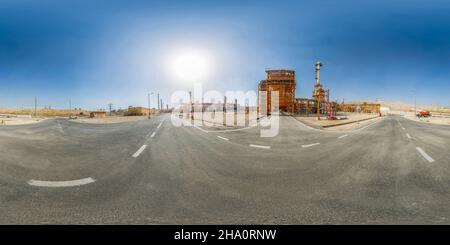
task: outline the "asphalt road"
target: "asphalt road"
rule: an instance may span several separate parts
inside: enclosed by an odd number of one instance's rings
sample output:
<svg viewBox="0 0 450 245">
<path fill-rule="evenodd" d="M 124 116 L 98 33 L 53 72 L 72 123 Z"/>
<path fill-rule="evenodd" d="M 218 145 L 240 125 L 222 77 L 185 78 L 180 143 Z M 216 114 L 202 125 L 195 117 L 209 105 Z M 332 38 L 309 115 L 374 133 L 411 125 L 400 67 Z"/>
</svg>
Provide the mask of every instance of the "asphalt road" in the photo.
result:
<svg viewBox="0 0 450 245">
<path fill-rule="evenodd" d="M 62 119 L 48 120 L 32 125 L 0 127 L 0 224 L 239 224 L 450 224 L 450 127 L 420 123 L 393 116 L 377 120 L 368 126 L 355 131 L 342 133 L 321 131 L 309 128 L 289 117 L 281 117 L 280 134 L 273 138 L 260 138 L 260 127 L 236 131 L 223 131 L 192 127 L 174 127 L 168 114 L 145 121 L 104 125 L 83 124 Z"/>
</svg>

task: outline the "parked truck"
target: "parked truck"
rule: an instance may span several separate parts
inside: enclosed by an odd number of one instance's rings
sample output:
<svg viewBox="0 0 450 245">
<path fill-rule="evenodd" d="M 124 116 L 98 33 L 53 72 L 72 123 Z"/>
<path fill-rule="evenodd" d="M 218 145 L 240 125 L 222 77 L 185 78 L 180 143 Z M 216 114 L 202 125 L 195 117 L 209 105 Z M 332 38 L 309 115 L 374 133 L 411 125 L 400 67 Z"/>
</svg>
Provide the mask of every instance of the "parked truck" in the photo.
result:
<svg viewBox="0 0 450 245">
<path fill-rule="evenodd" d="M 419 111 L 419 114 L 418 112 L 417 117 L 421 118 L 430 117 L 431 115 L 429 111 Z"/>
</svg>

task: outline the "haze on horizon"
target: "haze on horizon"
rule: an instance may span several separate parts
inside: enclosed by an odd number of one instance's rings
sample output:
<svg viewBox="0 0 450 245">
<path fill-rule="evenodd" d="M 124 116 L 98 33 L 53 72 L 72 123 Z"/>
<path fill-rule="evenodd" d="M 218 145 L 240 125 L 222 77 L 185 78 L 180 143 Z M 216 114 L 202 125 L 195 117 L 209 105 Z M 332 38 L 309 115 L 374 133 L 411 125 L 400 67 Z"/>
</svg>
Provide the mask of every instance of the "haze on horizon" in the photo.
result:
<svg viewBox="0 0 450 245">
<path fill-rule="evenodd" d="M 108 103 L 113 103 L 117 109 L 132 105 L 146 105 L 148 92 L 159 92 L 166 103 L 173 91 L 180 89 L 192 90 L 194 81 L 181 80 L 170 67 L 184 53 L 201 53 L 206 58 L 204 75 L 200 80 L 205 90 L 212 89 L 224 92 L 228 90 L 257 90 L 257 82 L 265 78 L 265 68 L 288 68 L 297 71 L 297 97 L 310 97 L 313 89 L 314 77 L 314 63 L 319 59 L 324 65 L 320 78 L 325 87 L 330 89 L 332 100 L 343 101 L 381 100 L 414 103 L 414 93 L 419 104 L 450 106 L 450 1 L 322 1 L 312 3 L 308 1 L 257 1 L 151 1 L 19 1 L 5 0 L 0 2 L 0 107 L 33 107 L 35 95 L 41 107 L 67 108 L 70 98 L 73 107 L 88 109 L 106 108 Z M 153 98 L 153 108 L 157 101 Z"/>
</svg>

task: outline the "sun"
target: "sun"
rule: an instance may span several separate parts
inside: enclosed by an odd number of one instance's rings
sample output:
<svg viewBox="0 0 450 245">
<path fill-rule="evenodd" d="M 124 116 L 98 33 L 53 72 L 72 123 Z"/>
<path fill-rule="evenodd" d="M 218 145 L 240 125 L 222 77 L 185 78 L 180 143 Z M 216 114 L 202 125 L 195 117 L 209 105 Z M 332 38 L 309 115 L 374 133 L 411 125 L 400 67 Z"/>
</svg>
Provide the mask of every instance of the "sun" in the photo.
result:
<svg viewBox="0 0 450 245">
<path fill-rule="evenodd" d="M 194 50 L 185 50 L 187 51 L 176 52 L 169 60 L 169 70 L 172 75 L 177 79 L 182 81 L 199 82 L 207 77 L 207 76 L 211 71 L 211 62 L 208 56 L 203 52 L 198 51 Z"/>
</svg>

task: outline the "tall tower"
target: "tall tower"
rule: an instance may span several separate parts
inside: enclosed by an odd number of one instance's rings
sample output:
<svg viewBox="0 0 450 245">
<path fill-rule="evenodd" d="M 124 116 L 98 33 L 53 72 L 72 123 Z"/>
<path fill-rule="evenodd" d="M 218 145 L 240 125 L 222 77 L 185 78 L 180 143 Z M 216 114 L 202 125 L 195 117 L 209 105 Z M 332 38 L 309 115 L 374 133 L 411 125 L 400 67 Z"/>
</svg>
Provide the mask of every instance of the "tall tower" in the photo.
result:
<svg viewBox="0 0 450 245">
<path fill-rule="evenodd" d="M 325 93 L 325 92 L 320 82 L 320 69 L 322 65 L 323 64 L 319 61 L 317 61 L 315 67 L 315 76 L 316 82 L 314 87 L 313 96 L 316 100 L 317 119 L 320 120 L 320 104 L 323 99 L 324 99 Z"/>
<path fill-rule="evenodd" d="M 320 68 L 322 65 L 323 64 L 319 62 L 321 61 L 317 61 L 316 63 L 315 70 L 315 74 L 316 84 L 320 84 Z"/>
</svg>

